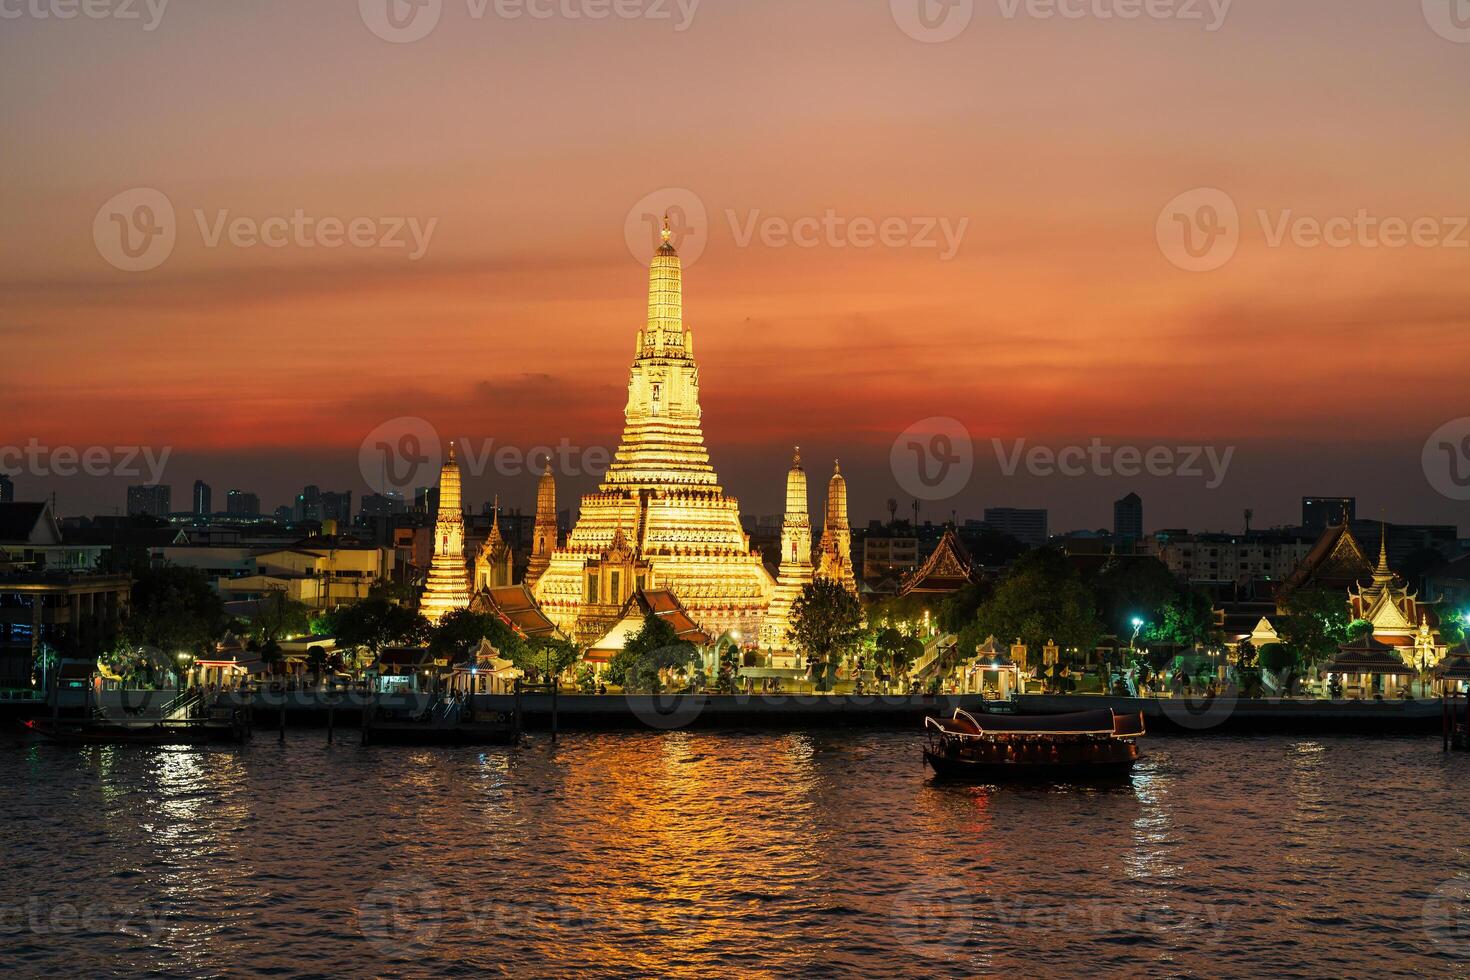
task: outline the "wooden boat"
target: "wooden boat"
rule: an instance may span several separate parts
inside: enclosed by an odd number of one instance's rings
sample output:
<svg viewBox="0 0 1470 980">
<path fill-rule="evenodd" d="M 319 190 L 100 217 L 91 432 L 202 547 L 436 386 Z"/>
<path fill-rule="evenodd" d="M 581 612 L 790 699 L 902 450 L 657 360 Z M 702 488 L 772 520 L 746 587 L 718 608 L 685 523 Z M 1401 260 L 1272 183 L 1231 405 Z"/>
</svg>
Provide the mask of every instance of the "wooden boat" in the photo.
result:
<svg viewBox="0 0 1470 980">
<path fill-rule="evenodd" d="M 925 718 L 928 740 L 923 758 L 939 777 L 986 781 L 1025 779 L 1084 779 L 1126 776 L 1139 757 L 1137 740 L 1146 733 L 1142 713 L 1119 714 L 1107 709 L 1058 715 L 1000 716 L 985 714 L 978 718 L 957 708 L 952 720 Z"/>
</svg>

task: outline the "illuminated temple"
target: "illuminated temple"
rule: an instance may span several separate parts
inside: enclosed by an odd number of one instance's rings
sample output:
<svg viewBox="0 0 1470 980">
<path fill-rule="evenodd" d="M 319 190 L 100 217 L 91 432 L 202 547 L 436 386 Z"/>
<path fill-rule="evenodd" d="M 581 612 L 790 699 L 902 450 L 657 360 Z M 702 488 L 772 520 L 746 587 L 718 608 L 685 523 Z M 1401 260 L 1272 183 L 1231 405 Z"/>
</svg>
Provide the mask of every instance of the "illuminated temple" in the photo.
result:
<svg viewBox="0 0 1470 980">
<path fill-rule="evenodd" d="M 534 595 L 544 611 L 563 631 L 583 642 L 593 642 L 616 623 L 635 589 L 671 590 L 704 631 L 715 637 L 730 629 L 752 638 L 761 634 L 776 586 L 741 525 L 738 500 L 724 491 L 711 464 L 702 433 L 698 367 L 694 359 L 692 336 L 683 323 L 681 262 L 666 230 L 650 268 L 647 323 L 637 334 L 621 444 L 599 490 L 582 498 L 579 518 L 564 546 L 552 551 L 547 566 L 534 584 Z"/>
<path fill-rule="evenodd" d="M 432 623 L 436 623 L 452 610 L 466 608 L 470 601 L 470 582 L 465 560 L 465 546 L 461 488 L 461 475 L 457 459 L 455 445 L 450 442 L 448 457 L 441 470 L 438 505 L 433 542 L 433 553 L 425 590 L 420 601 L 420 612 Z"/>
</svg>

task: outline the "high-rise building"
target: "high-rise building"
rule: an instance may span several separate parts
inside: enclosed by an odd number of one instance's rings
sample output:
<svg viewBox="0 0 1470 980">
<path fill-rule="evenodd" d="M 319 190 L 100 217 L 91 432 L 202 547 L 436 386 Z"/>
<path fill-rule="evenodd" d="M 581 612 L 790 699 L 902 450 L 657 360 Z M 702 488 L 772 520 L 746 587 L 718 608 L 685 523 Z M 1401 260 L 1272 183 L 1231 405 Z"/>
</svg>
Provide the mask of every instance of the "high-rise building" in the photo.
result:
<svg viewBox="0 0 1470 980">
<path fill-rule="evenodd" d="M 1045 545 L 1048 539 L 1048 511 L 1044 509 L 1031 509 L 998 507 L 984 509 L 984 523 L 997 532 L 1007 535 L 1028 546 L 1037 547 Z"/>
<path fill-rule="evenodd" d="M 389 491 L 383 494 L 376 493 L 364 495 L 361 501 L 360 517 L 365 521 L 370 521 L 379 517 L 386 517 L 406 512 L 407 504 L 402 494 L 396 491 Z"/>
<path fill-rule="evenodd" d="M 307 485 L 296 498 L 294 514 L 296 520 L 320 522 L 335 521 L 339 527 L 348 527 L 351 522 L 351 492 L 322 491 L 317 485 Z"/>
<path fill-rule="evenodd" d="M 9 503 L 14 501 L 14 485 L 10 477 L 6 474 L 0 473 L 0 503 Z"/>
<path fill-rule="evenodd" d="M 288 526 L 294 523 L 294 512 L 292 507 L 288 505 L 283 505 L 275 509 L 273 513 L 274 520 L 279 524 Z"/>
<path fill-rule="evenodd" d="M 1143 539 L 1143 502 L 1139 495 L 1132 492 L 1114 503 L 1113 530 L 1115 539 L 1121 542 L 1137 542 Z"/>
<path fill-rule="evenodd" d="M 196 480 L 193 486 L 193 514 L 200 516 L 212 514 L 212 488 L 202 480 Z"/>
<path fill-rule="evenodd" d="M 227 514 L 241 516 L 258 516 L 261 512 L 258 494 L 232 489 L 227 492 Z"/>
<path fill-rule="evenodd" d="M 171 487 L 167 485 L 152 484 L 129 486 L 127 492 L 127 512 L 129 516 L 149 516 L 162 517 L 171 513 Z"/>
<path fill-rule="evenodd" d="M 1356 517 L 1356 497 L 1302 497 L 1301 524 L 1304 530 L 1320 533 L 1328 527 L 1352 522 Z"/>
</svg>

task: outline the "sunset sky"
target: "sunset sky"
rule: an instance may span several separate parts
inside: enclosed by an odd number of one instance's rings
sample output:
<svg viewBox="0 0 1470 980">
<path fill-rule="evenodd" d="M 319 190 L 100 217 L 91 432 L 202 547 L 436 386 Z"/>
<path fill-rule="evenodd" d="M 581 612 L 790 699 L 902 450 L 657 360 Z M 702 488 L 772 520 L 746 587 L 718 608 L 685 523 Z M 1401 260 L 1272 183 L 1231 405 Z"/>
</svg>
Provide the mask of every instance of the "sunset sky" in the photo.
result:
<svg viewBox="0 0 1470 980">
<path fill-rule="evenodd" d="M 887 0 L 703 0 L 683 31 L 679 5 L 659 0 L 672 19 L 506 18 L 461 0 L 445 0 L 437 28 L 413 44 L 376 37 L 353 0 L 170 3 L 152 31 L 144 19 L 0 19 L 5 223 L 0 235 L 0 344 L 6 364 L 0 446 L 167 446 L 176 509 L 195 479 L 259 492 L 269 510 L 307 483 L 367 493 L 356 459 L 364 436 L 395 416 L 423 416 L 442 433 L 510 445 L 616 445 L 647 275 L 625 240 L 631 209 L 660 188 L 687 188 L 705 208 L 707 247 L 685 273 L 685 310 L 701 367 L 707 435 L 716 466 L 747 512 L 777 512 L 792 443 L 823 478 L 838 455 L 850 477 L 854 523 L 866 522 L 902 491 L 888 464 L 896 435 L 929 415 L 958 418 L 975 440 L 976 476 L 953 500 L 925 502 L 922 517 L 974 516 L 993 505 L 1051 507 L 1053 531 L 1110 525 L 1112 500 L 1135 488 L 1145 497 L 1147 527 L 1237 528 L 1247 506 L 1260 526 L 1294 522 L 1302 494 L 1357 494 L 1361 516 L 1463 524 L 1467 506 L 1434 491 L 1419 460 L 1431 432 L 1470 411 L 1470 233 L 1452 219 L 1470 214 L 1470 46 L 1439 35 L 1417 0 L 1236 0 L 1218 31 L 1181 19 L 1034 18 L 1007 0 L 975 0 L 973 22 L 954 40 L 926 44 L 905 34 Z M 1186 478 L 1005 477 L 990 440 L 1062 447 L 1097 437 L 1114 446 L 1234 446 L 1230 474 L 1216 490 Z M 299 210 L 313 218 L 437 221 L 422 258 L 385 248 L 209 245 L 197 219 L 289 217 Z M 847 220 L 967 223 L 956 254 L 906 245 L 859 248 L 739 240 L 752 218 L 820 218 L 830 210 Z M 1155 236 L 1165 204 L 1196 187 L 1222 189 L 1240 209 L 1240 250 L 1215 272 L 1180 270 Z M 108 263 L 93 236 L 99 208 L 134 187 L 161 191 L 177 212 L 177 246 L 157 269 L 129 273 Z M 1431 248 L 1270 244 L 1273 226 L 1290 217 L 1435 219 L 1450 243 Z M 19 474 L 19 497 L 56 493 L 64 515 L 121 507 L 125 480 Z M 493 493 L 529 509 L 535 480 L 484 473 L 466 481 L 475 508 Z M 592 480 L 565 481 L 563 505 Z"/>
</svg>

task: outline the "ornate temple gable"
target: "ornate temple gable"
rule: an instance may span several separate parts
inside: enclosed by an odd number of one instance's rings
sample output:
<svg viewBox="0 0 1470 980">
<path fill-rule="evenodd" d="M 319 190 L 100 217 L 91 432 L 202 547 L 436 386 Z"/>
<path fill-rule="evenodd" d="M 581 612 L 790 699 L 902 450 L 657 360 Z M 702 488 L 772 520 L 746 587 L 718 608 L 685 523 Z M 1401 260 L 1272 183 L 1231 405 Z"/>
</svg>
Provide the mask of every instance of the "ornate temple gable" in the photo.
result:
<svg viewBox="0 0 1470 980">
<path fill-rule="evenodd" d="M 1372 577 L 1374 570 L 1373 565 L 1347 525 L 1330 525 L 1308 554 L 1283 582 L 1279 591 L 1279 598 L 1304 587 L 1332 589 L 1350 589 Z"/>
<path fill-rule="evenodd" d="M 957 591 L 973 581 L 974 563 L 952 527 L 946 530 L 934 552 L 925 563 L 906 580 L 900 591 L 901 596 L 913 593 L 945 593 Z"/>
<path fill-rule="evenodd" d="M 513 550 L 500 533 L 498 524 L 499 504 L 497 496 L 494 506 L 490 532 L 478 552 L 475 562 L 475 592 L 512 585 Z"/>
</svg>

